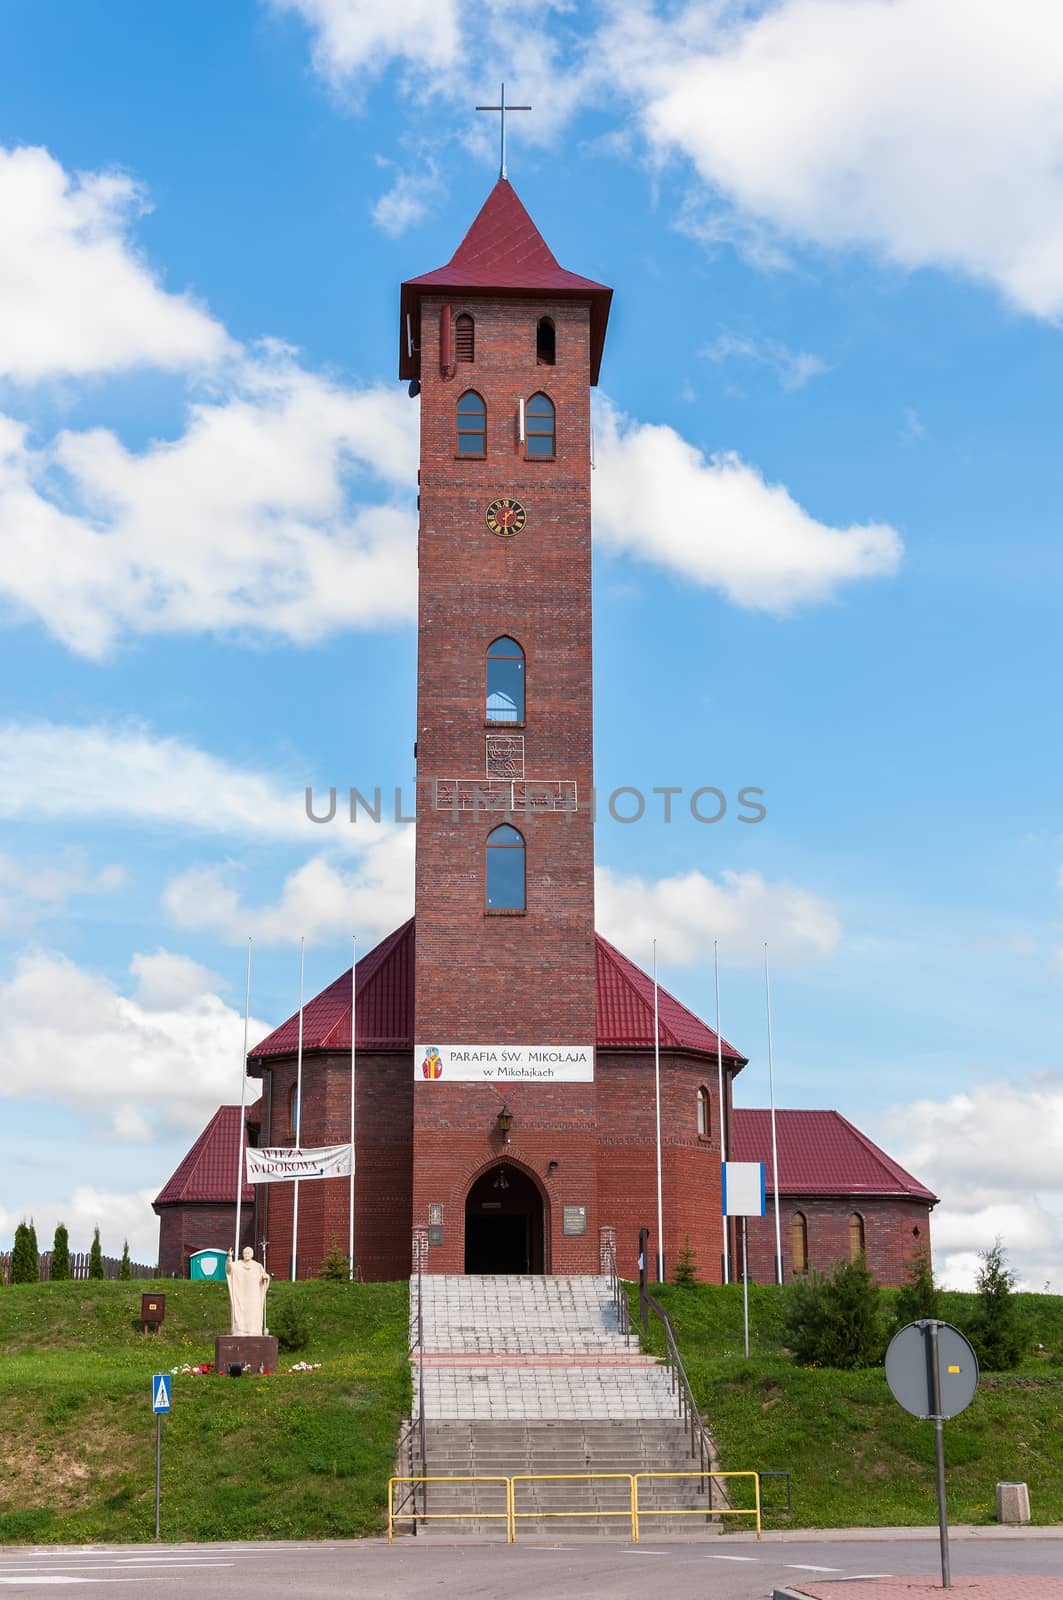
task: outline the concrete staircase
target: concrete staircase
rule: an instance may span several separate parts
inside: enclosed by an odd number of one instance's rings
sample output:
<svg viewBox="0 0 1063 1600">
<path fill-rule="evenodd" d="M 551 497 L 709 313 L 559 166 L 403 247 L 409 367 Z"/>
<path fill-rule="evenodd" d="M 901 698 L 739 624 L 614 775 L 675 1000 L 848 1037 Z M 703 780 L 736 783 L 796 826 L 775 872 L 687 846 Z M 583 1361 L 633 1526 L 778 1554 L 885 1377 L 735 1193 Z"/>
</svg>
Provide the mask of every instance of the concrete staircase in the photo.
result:
<svg viewBox="0 0 1063 1600">
<path fill-rule="evenodd" d="M 583 1481 L 522 1483 L 516 1490 L 517 1536 L 630 1535 L 629 1518 L 604 1514 L 629 1509 L 630 1485 L 607 1476 L 612 1473 L 693 1471 L 695 1466 L 668 1372 L 619 1330 L 608 1281 L 605 1277 L 429 1276 L 422 1278 L 425 1366 L 426 1476 L 450 1478 L 556 1474 L 597 1475 Z M 504 1513 L 505 1485 L 433 1483 L 427 1487 L 428 1512 Z M 692 1478 L 643 1484 L 638 1502 L 650 1512 L 710 1506 L 705 1481 Z M 505 1522 L 471 1517 L 420 1524 L 418 1531 L 440 1539 L 462 1535 L 503 1541 Z M 717 1529 L 702 1516 L 647 1516 L 644 1534 Z M 545 1513 L 561 1509 L 585 1513 L 577 1518 L 551 1518 Z M 411 1310 L 415 1316 L 416 1283 L 411 1285 Z"/>
</svg>

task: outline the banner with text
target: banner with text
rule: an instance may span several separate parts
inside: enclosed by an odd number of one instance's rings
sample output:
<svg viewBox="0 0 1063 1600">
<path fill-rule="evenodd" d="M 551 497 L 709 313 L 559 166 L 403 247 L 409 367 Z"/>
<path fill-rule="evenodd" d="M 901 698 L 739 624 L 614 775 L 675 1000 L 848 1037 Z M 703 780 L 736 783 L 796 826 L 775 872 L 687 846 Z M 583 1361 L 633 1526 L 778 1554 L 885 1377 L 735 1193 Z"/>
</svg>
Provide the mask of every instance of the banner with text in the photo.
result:
<svg viewBox="0 0 1063 1600">
<path fill-rule="evenodd" d="M 246 1149 L 246 1163 L 247 1181 L 252 1184 L 268 1182 L 330 1178 L 349 1178 L 352 1173 L 352 1145 L 348 1143 L 329 1147 L 306 1149 L 290 1147 Z"/>
<path fill-rule="evenodd" d="M 594 1046 L 535 1045 L 470 1045 L 442 1044 L 415 1046 L 414 1075 L 429 1081 L 474 1082 L 591 1082 L 594 1078 Z"/>
</svg>

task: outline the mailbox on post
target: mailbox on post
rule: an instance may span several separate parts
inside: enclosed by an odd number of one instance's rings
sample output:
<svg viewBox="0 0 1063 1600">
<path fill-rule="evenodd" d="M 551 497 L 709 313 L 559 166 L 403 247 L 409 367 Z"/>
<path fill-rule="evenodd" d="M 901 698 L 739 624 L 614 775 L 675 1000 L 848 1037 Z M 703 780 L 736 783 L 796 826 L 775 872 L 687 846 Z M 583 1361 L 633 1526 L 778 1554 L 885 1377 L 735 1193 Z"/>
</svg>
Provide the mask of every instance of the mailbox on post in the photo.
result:
<svg viewBox="0 0 1063 1600">
<path fill-rule="evenodd" d="M 149 1327 L 153 1327 L 157 1335 L 164 1319 L 166 1298 L 165 1294 L 158 1294 L 146 1293 L 141 1295 L 141 1317 L 143 1334 L 146 1335 Z"/>
</svg>

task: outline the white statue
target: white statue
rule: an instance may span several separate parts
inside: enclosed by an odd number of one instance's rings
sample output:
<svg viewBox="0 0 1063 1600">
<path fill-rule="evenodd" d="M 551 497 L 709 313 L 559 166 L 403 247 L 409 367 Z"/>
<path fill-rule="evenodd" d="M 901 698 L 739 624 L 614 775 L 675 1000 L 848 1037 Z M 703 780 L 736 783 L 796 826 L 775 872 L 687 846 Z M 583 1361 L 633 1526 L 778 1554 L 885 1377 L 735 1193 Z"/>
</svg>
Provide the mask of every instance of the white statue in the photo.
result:
<svg viewBox="0 0 1063 1600">
<path fill-rule="evenodd" d="M 234 1261 L 231 1248 L 226 1263 L 226 1272 L 231 1308 L 231 1335 L 261 1337 L 264 1331 L 266 1295 L 271 1281 L 263 1266 L 254 1259 L 253 1250 L 250 1246 L 243 1248 L 241 1261 Z"/>
</svg>

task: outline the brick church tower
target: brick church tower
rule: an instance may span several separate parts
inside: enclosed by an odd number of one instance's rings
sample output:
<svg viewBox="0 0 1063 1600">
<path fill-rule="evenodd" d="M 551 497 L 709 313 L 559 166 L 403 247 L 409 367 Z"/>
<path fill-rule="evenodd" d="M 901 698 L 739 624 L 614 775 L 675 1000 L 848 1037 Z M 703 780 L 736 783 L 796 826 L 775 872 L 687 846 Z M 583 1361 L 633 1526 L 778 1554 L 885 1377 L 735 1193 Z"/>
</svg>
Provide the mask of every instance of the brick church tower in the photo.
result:
<svg viewBox="0 0 1063 1600">
<path fill-rule="evenodd" d="M 594 1271 L 598 1260 L 597 1128 L 594 1077 L 596 1027 L 593 883 L 590 448 L 590 389 L 598 375 L 612 290 L 560 268 L 508 181 L 500 178 L 448 266 L 403 284 L 400 375 L 419 382 L 421 395 L 418 688 L 414 1149 L 414 1219 L 431 1227 L 433 1268 L 461 1272 L 464 1259 L 501 1270 Z M 470 1180 L 484 1192 L 478 1209 L 474 1193 L 464 1228 L 465 1195 Z"/>
</svg>

